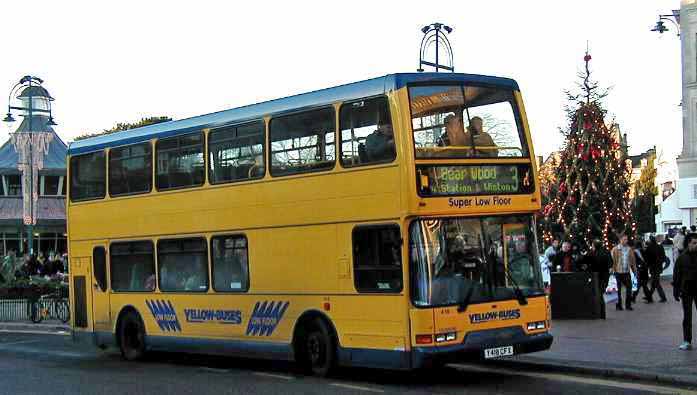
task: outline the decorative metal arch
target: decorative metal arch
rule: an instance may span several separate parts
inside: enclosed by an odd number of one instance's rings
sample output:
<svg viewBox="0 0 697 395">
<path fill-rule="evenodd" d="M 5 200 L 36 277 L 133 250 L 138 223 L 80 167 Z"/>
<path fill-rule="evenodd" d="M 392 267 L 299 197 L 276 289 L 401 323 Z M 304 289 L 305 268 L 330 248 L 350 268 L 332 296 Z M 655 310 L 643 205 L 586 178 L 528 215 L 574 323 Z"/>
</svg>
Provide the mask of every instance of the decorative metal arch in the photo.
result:
<svg viewBox="0 0 697 395">
<path fill-rule="evenodd" d="M 434 67 L 436 72 L 443 70 L 454 72 L 453 55 L 451 44 L 447 36 L 453 29 L 449 26 L 439 23 L 433 23 L 423 27 L 421 30 L 424 34 L 421 42 L 419 54 L 419 65 L 418 72 L 424 72 L 424 65 Z M 428 50 L 435 45 L 435 57 L 434 61 L 428 61 L 424 59 Z M 441 64 L 440 54 L 441 44 L 443 44 L 447 61 L 447 65 Z"/>
</svg>

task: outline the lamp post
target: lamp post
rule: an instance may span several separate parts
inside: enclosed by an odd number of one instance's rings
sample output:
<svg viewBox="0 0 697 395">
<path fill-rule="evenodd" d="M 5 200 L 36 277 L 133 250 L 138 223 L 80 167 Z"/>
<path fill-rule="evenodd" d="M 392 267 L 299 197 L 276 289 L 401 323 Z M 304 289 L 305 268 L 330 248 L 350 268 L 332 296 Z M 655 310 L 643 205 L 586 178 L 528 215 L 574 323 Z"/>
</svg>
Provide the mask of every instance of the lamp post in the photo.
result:
<svg viewBox="0 0 697 395">
<path fill-rule="evenodd" d="M 679 38 L 680 34 L 680 10 L 672 10 L 672 14 L 663 14 L 659 15 L 659 19 L 657 20 L 656 25 L 650 31 L 655 31 L 661 34 L 670 30 L 665 25 L 663 21 L 669 21 L 674 25 L 676 29 L 676 33 Z"/>
<path fill-rule="evenodd" d="M 15 122 L 12 111 L 17 110 L 24 119 L 15 132 L 11 134 L 11 140 L 18 155 L 18 168 L 22 173 L 23 222 L 27 229 L 28 252 L 33 255 L 33 231 L 37 221 L 37 211 L 38 196 L 37 192 L 38 171 L 43 168 L 43 159 L 48 150 L 48 146 L 52 138 L 51 127 L 56 125 L 52 117 L 51 103 L 54 99 L 42 85 L 43 80 L 37 77 L 28 75 L 21 78 L 19 82 L 13 86 L 8 97 L 8 111 L 3 122 Z M 13 99 L 21 103 L 17 106 L 12 105 Z"/>
<path fill-rule="evenodd" d="M 453 29 L 449 26 L 439 23 L 433 23 L 424 27 L 420 30 L 424 35 L 422 39 L 420 47 L 418 72 L 424 72 L 423 66 L 425 65 L 430 66 L 435 68 L 435 72 L 439 72 L 440 69 L 446 70 L 454 72 L 452 48 L 446 34 L 451 33 Z M 424 59 L 428 49 L 435 45 L 435 58 L 433 62 Z M 448 65 L 444 65 L 440 64 L 440 46 L 444 44 L 444 49 L 447 57 Z"/>
</svg>

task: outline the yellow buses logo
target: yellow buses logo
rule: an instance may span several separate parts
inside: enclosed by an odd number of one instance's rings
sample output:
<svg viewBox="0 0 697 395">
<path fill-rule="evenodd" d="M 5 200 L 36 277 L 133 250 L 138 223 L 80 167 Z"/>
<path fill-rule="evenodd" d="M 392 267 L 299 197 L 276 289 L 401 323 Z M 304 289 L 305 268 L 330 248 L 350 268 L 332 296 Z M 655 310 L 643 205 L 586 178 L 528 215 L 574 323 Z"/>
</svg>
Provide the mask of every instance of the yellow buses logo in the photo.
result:
<svg viewBox="0 0 697 395">
<path fill-rule="evenodd" d="M 515 309 L 509 310 L 494 311 L 483 313 L 478 313 L 470 314 L 469 316 L 471 324 L 477 324 L 497 320 L 512 320 L 520 318 L 521 314 L 519 309 Z"/>
<path fill-rule="evenodd" d="M 164 331 L 168 331 L 181 332 L 181 327 L 177 317 L 176 311 L 171 302 L 166 300 L 146 300 L 146 304 L 161 330 Z"/>
<path fill-rule="evenodd" d="M 267 336 L 271 335 L 282 318 L 290 303 L 291 302 L 275 301 L 269 302 L 265 301 L 263 302 L 257 302 L 249 319 L 246 335 L 252 335 Z"/>
</svg>

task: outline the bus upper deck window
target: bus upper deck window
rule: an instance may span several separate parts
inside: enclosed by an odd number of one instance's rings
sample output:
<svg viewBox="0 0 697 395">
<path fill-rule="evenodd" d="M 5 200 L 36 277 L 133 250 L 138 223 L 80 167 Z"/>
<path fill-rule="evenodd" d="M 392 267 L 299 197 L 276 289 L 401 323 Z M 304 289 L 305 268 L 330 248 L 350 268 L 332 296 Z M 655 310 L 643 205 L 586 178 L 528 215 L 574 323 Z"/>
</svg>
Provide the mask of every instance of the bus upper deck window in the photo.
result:
<svg viewBox="0 0 697 395">
<path fill-rule="evenodd" d="M 414 86 L 409 89 L 411 105 L 412 126 L 417 159 L 440 158 L 527 157 L 528 153 L 519 112 L 511 88 L 451 85 L 445 86 L 438 86 Z"/>
<path fill-rule="evenodd" d="M 341 162 L 344 167 L 356 166 L 393 161 L 396 157 L 396 152 L 393 128 L 386 98 L 380 97 L 373 99 L 368 99 L 342 105 L 340 112 L 341 146 Z"/>
</svg>

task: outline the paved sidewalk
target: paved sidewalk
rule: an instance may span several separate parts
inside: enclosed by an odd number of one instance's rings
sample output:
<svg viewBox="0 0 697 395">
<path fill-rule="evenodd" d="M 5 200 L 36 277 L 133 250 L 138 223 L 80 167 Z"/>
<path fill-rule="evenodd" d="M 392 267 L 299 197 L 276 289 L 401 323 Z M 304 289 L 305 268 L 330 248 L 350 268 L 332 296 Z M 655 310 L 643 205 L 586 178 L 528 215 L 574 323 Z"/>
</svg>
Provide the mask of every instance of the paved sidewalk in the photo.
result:
<svg viewBox="0 0 697 395">
<path fill-rule="evenodd" d="M 638 298 L 633 311 L 616 311 L 614 301 L 607 302 L 607 320 L 553 320 L 552 327 L 554 342 L 551 349 L 543 352 L 518 356 L 501 361 L 505 363 L 560 370 L 678 383 L 697 386 L 697 350 L 685 351 L 679 350 L 678 346 L 682 340 L 682 312 L 681 303 L 675 301 L 672 296 L 672 287 L 664 281 L 663 286 L 670 300 L 666 303 L 645 304 L 641 299 L 642 293 Z M 694 336 L 697 340 L 697 325 L 693 325 Z"/>
<path fill-rule="evenodd" d="M 27 321 L 11 322 L 0 322 L 0 335 L 1 337 L 3 332 L 22 333 L 34 333 L 66 335 L 70 334 L 70 327 L 57 320 L 44 321 L 40 323 L 36 324 L 28 320 Z"/>
</svg>

